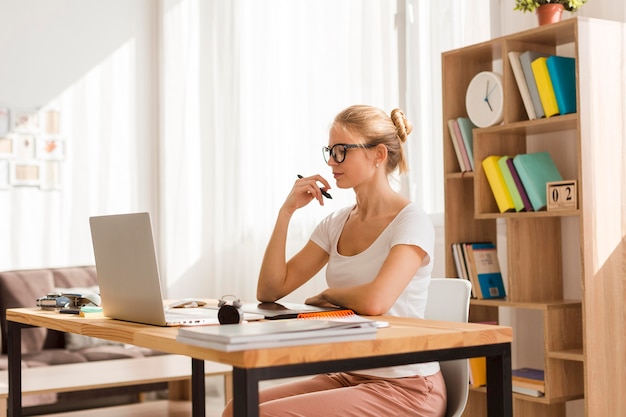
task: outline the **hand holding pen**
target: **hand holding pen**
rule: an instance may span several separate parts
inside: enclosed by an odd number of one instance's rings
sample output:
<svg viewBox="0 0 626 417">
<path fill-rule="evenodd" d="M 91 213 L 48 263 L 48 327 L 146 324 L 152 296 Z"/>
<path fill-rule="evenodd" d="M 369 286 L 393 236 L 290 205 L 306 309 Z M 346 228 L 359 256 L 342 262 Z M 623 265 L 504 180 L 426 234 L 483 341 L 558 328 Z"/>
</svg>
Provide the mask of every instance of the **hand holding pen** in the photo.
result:
<svg viewBox="0 0 626 417">
<path fill-rule="evenodd" d="M 324 197 L 329 198 L 327 199 L 332 199 L 332 196 L 323 188 L 319 187 L 320 191 Z M 297 176 L 299 179 L 303 179 L 304 177 L 302 175 L 298 174 Z"/>
</svg>

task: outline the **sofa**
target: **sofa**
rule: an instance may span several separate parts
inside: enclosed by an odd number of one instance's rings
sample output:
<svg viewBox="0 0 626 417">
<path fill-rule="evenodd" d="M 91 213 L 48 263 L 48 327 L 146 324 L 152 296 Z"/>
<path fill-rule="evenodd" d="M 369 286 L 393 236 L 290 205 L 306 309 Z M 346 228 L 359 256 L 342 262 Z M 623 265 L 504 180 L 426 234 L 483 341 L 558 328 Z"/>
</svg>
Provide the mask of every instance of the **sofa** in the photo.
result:
<svg viewBox="0 0 626 417">
<path fill-rule="evenodd" d="M 2 353 L 0 357 L 0 370 L 7 369 L 7 335 L 6 308 L 37 307 L 37 299 L 53 292 L 97 291 L 97 276 L 95 266 L 68 267 L 5 271 L 0 273 L 0 337 L 2 344 Z M 153 350 L 104 341 L 79 335 L 72 335 L 42 328 L 22 329 L 22 368 L 46 366 L 94 361 L 143 357 L 163 354 Z M 78 392 L 56 393 L 28 396 L 23 397 L 23 407 L 29 407 L 35 415 L 39 409 L 43 413 L 69 410 L 116 403 L 127 403 L 139 400 L 139 393 L 167 389 L 166 383 L 138 385 L 134 387 L 112 388 Z"/>
</svg>

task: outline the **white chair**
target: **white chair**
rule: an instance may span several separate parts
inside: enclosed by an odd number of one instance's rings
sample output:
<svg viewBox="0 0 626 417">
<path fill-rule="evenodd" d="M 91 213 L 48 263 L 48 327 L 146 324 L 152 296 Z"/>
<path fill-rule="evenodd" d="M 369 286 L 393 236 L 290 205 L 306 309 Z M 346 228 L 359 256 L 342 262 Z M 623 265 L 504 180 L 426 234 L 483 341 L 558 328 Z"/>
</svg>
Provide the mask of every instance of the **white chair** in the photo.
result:
<svg viewBox="0 0 626 417">
<path fill-rule="evenodd" d="M 425 313 L 425 318 L 434 320 L 464 322 L 468 321 L 470 299 L 471 295 L 471 283 L 467 280 L 456 278 L 433 278 L 430 283 Z M 446 417 L 460 417 L 465 408 L 469 393 L 469 363 L 467 359 L 462 359 L 440 362 L 441 370 L 445 381 L 447 392 L 447 406 Z"/>
</svg>

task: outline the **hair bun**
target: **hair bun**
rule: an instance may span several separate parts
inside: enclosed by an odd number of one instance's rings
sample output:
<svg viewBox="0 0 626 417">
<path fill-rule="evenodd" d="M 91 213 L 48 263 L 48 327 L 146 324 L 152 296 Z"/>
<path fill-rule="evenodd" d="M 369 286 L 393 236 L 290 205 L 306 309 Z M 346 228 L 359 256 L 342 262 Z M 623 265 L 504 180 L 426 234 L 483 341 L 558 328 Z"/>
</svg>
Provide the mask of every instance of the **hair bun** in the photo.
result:
<svg viewBox="0 0 626 417">
<path fill-rule="evenodd" d="M 409 135 L 412 131 L 413 125 L 407 120 L 403 111 L 399 109 L 394 109 L 391 113 L 391 118 L 396 128 L 397 135 L 399 139 L 402 143 L 405 143 Z"/>
</svg>

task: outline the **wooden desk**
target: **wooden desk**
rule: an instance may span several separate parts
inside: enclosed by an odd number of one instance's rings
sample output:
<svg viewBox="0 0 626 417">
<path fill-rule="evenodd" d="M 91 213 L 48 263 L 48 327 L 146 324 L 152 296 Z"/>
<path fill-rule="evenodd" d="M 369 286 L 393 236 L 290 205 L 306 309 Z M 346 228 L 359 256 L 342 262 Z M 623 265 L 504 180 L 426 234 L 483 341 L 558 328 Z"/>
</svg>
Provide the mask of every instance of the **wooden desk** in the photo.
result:
<svg viewBox="0 0 626 417">
<path fill-rule="evenodd" d="M 21 329 L 31 327 L 42 327 L 136 345 L 191 357 L 192 375 L 192 412 L 194 417 L 205 416 L 204 359 L 233 366 L 233 394 L 236 416 L 258 416 L 258 384 L 264 380 L 339 371 L 349 371 L 422 362 L 487 356 L 487 376 L 489 388 L 487 394 L 489 417 L 512 417 L 511 368 L 511 351 L 512 331 L 509 327 L 467 323 L 456 323 L 392 317 L 387 317 L 391 327 L 378 330 L 377 338 L 370 340 L 301 346 L 285 348 L 260 349 L 228 353 L 176 342 L 177 328 L 158 327 L 102 318 L 85 318 L 36 309 L 7 309 L 9 372 L 9 417 L 21 417 Z"/>
</svg>

